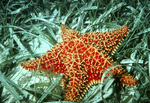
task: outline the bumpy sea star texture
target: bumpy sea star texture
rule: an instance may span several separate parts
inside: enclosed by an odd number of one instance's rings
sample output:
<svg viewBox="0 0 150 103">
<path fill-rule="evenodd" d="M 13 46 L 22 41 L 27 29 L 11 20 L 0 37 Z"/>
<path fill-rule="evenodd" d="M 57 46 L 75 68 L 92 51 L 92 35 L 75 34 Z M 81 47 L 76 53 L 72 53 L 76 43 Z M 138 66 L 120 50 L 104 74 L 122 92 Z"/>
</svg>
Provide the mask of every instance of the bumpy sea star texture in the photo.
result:
<svg viewBox="0 0 150 103">
<path fill-rule="evenodd" d="M 90 86 L 94 84 L 100 83 L 103 73 L 110 67 L 117 65 L 111 58 L 111 57 L 121 42 L 128 32 L 129 29 L 127 25 L 126 25 L 122 28 L 115 30 L 107 32 L 91 32 L 83 34 L 81 34 L 77 31 L 70 29 L 64 25 L 62 23 L 61 25 L 62 35 L 62 39 L 63 41 L 59 43 L 45 54 L 38 58 L 31 61 L 23 62 L 20 65 L 26 69 L 36 71 L 34 70 L 43 71 L 50 71 L 57 74 L 64 73 L 64 75 L 62 79 L 62 86 L 65 90 L 64 95 L 64 100 L 67 101 L 79 101 L 84 95 Z M 129 74 L 127 74 L 123 68 L 119 66 L 119 67 L 112 68 L 105 76 L 105 78 L 109 76 L 111 74 L 116 75 L 121 75 L 120 81 L 122 85 L 133 86 L 137 84 L 137 79 L 136 79 Z"/>
</svg>

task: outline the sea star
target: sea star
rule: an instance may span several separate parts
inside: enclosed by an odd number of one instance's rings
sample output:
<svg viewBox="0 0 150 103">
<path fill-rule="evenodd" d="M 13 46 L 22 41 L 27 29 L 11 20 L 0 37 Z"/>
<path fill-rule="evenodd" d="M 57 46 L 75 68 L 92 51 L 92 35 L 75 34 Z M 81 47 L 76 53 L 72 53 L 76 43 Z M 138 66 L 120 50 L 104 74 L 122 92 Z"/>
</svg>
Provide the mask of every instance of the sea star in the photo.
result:
<svg viewBox="0 0 150 103">
<path fill-rule="evenodd" d="M 53 72 L 57 74 L 64 73 L 64 75 L 62 79 L 62 86 L 65 90 L 64 95 L 65 95 L 64 100 L 67 101 L 79 101 L 83 96 L 91 85 L 95 84 L 100 83 L 103 73 L 110 67 L 117 65 L 110 57 L 111 57 L 121 42 L 128 32 L 129 29 L 127 25 L 126 25 L 122 28 L 115 30 L 107 32 L 91 32 L 83 34 L 82 35 L 77 31 L 70 29 L 64 25 L 62 23 L 61 25 L 62 35 L 62 39 L 63 41 L 59 43 L 54 47 L 50 50 L 46 52 L 46 54 L 42 56 L 31 61 L 23 62 L 22 61 L 21 66 L 28 70 L 49 71 Z M 123 68 L 119 66 L 112 69 L 106 74 L 105 78 L 109 76 L 110 74 L 117 75 L 115 74 L 121 75 L 120 82 L 121 80 L 122 85 L 133 86 L 137 84 L 137 79 L 126 73 L 124 69 Z"/>
</svg>

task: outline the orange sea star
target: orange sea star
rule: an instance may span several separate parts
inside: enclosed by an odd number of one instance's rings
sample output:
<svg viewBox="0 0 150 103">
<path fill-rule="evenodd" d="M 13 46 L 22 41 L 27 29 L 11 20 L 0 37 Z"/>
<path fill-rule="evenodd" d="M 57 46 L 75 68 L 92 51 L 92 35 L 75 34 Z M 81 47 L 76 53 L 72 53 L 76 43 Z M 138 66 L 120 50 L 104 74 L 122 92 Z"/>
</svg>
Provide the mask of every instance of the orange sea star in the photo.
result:
<svg viewBox="0 0 150 103">
<path fill-rule="evenodd" d="M 128 30 L 129 30 L 127 25 L 120 29 L 115 30 L 101 33 L 102 32 L 91 32 L 80 35 L 79 32 L 68 28 L 64 25 L 62 23 L 61 27 L 62 33 L 62 39 L 63 41 L 59 43 L 45 54 L 38 58 L 31 61 L 26 62 L 22 62 L 21 65 L 22 66 L 26 69 L 31 70 L 36 70 L 43 71 L 48 70 L 57 74 L 64 73 L 64 75 L 62 79 L 62 84 L 65 91 L 64 96 L 65 94 L 65 101 L 79 101 L 86 92 L 91 85 L 93 84 L 100 83 L 103 73 L 110 67 L 117 65 L 110 57 L 114 53 L 118 46 L 121 42 L 128 32 Z M 122 76 L 121 77 L 120 80 L 123 85 L 129 85 L 133 86 L 137 83 L 137 79 L 133 78 L 131 75 L 127 74 L 123 68 L 119 66 L 112 69 L 106 74 L 105 78 L 109 76 L 110 72 L 114 75 L 118 74 Z"/>
</svg>

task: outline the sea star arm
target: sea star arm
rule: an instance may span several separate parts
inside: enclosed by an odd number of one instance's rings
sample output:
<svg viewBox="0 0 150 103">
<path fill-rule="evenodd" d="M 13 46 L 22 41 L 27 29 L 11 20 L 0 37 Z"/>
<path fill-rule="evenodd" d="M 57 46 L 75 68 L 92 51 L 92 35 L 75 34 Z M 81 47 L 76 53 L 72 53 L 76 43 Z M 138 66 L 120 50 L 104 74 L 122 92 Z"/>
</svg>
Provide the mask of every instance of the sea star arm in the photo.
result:
<svg viewBox="0 0 150 103">
<path fill-rule="evenodd" d="M 75 39 L 79 38 L 78 37 L 76 37 L 80 35 L 78 31 L 73 30 L 62 24 L 61 25 L 61 33 L 62 35 L 61 36 L 63 41 Z"/>
<path fill-rule="evenodd" d="M 84 94 L 83 90 L 85 90 L 86 86 L 87 85 L 85 85 L 87 81 L 86 80 L 86 72 L 78 65 L 79 68 L 75 67 L 71 67 L 69 68 L 69 72 L 65 72 L 65 76 L 62 78 L 62 83 L 64 89 L 65 89 L 64 93 L 65 91 L 64 95 L 65 99 L 63 100 L 68 101 L 78 101 L 82 98 L 80 97 L 83 97 L 83 92 Z"/>
<path fill-rule="evenodd" d="M 125 37 L 129 30 L 129 29 L 128 25 L 125 25 L 125 26 L 119 29 L 114 30 L 107 32 L 102 33 L 98 33 L 98 35 L 102 41 L 101 43 L 102 47 L 99 48 L 101 48 L 106 52 L 111 55 L 113 55 L 113 54 L 118 47 L 121 43 L 122 42 L 124 37 Z"/>
<path fill-rule="evenodd" d="M 122 85 L 124 86 L 125 85 L 129 86 L 133 86 L 137 84 L 138 80 L 133 77 L 129 74 L 125 73 L 126 74 L 123 74 L 120 80 Z"/>
<path fill-rule="evenodd" d="M 98 49 L 98 51 L 103 51 L 108 54 L 110 55 L 114 55 L 113 54 L 118 47 L 121 43 L 128 32 L 129 29 L 127 25 L 125 25 L 125 26 L 119 29 L 114 30 L 107 32 L 91 32 L 84 34 L 81 35 L 80 38 L 92 45 Z"/>
<path fill-rule="evenodd" d="M 122 42 L 124 37 L 125 37 L 129 30 L 129 29 L 128 25 L 126 25 L 123 27 L 119 29 L 114 30 L 106 32 L 90 32 L 85 34 L 81 34 L 81 35 L 77 32 L 79 31 L 77 31 L 70 29 L 66 26 L 62 24 L 61 25 L 62 35 L 62 39 L 65 40 L 69 40 L 79 38 L 83 40 L 91 45 L 91 44 L 95 47 L 100 51 L 102 50 L 106 53 L 110 55 L 114 55 L 113 54 L 118 47 L 121 43 Z"/>
<path fill-rule="evenodd" d="M 60 53 L 61 53 L 63 49 L 62 50 L 63 45 L 62 47 L 61 43 L 58 44 L 50 50 L 46 52 L 47 53 L 43 55 L 38 58 L 36 58 L 36 59 L 25 62 L 21 62 L 21 66 L 26 69 L 28 70 L 35 71 L 37 70 L 41 72 L 52 72 L 56 74 L 63 73 L 66 67 L 65 66 L 62 61 L 61 56 L 60 58 Z"/>
</svg>

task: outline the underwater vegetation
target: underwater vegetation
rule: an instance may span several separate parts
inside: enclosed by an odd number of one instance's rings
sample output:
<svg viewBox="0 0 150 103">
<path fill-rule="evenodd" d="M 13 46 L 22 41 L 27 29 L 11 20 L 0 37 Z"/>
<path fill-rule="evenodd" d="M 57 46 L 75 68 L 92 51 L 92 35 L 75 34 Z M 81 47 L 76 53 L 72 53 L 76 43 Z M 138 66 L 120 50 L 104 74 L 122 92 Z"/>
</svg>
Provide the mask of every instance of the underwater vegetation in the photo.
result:
<svg viewBox="0 0 150 103">
<path fill-rule="evenodd" d="M 122 67 L 130 76 L 125 74 L 122 79 L 117 75 L 110 74 L 107 77 L 108 70 L 103 74 L 101 81 L 97 81 L 100 83 L 91 82 L 91 84 L 86 84 L 84 81 L 84 86 L 79 86 L 81 91 L 85 89 L 84 93 L 78 98 L 83 97 L 78 102 L 89 103 L 93 102 L 98 103 L 102 102 L 109 103 L 109 102 L 114 103 L 119 102 L 126 103 L 130 102 L 134 103 L 139 102 L 150 102 L 150 23 L 150 0 L 137 0 L 136 2 L 128 0 L 84 0 L 80 1 L 76 0 L 63 0 L 65 1 L 58 0 L 54 1 L 50 0 L 1 0 L 0 3 L 0 70 L 0 102 L 4 103 L 15 102 L 29 103 L 30 102 L 51 102 L 67 102 L 65 101 L 66 86 L 61 84 L 61 80 L 63 79 L 65 74 L 59 74 L 49 71 L 44 72 L 44 73 L 28 71 L 23 69 L 20 64 L 22 62 L 35 59 L 46 53 L 46 51 L 54 48 L 57 44 L 62 43 L 66 39 L 70 43 L 82 44 L 89 48 L 93 48 L 92 46 L 97 45 L 94 50 L 95 59 L 97 58 L 96 54 L 101 50 L 107 52 L 104 57 L 108 58 L 111 54 L 111 60 L 116 62 L 117 65 L 110 65 L 108 62 L 107 65 L 110 71 L 114 71 L 113 67 L 116 68 Z M 114 46 L 108 46 L 103 44 L 102 42 L 109 39 L 102 36 L 103 40 L 100 42 L 101 46 L 91 43 L 82 42 L 91 39 L 86 39 L 87 37 L 86 33 L 95 32 L 102 32 L 115 30 L 126 25 L 128 25 L 127 33 L 122 43 L 114 49 L 108 48 Z M 122 86 L 126 81 L 120 83 L 120 80 L 123 81 L 127 77 L 133 76 L 127 79 L 137 78 L 138 82 L 135 86 Z M 78 30 L 80 35 L 79 35 L 75 36 L 76 40 L 71 41 L 69 30 L 72 30 L 75 34 Z M 69 35 L 62 37 L 61 24 L 65 24 L 67 26 L 64 33 L 69 34 Z M 68 79 L 64 79 L 64 83 L 69 83 Z M 83 68 L 88 62 L 89 58 L 82 67 Z M 88 79 L 83 72 L 83 77 Z M 87 51 L 85 47 L 82 52 Z M 68 58 L 69 65 L 71 62 Z M 81 35 L 85 33 L 85 37 Z M 37 65 L 37 69 L 41 65 Z M 92 69 L 89 73 L 93 73 Z M 94 58 L 91 62 L 94 63 Z M 77 39 L 83 39 L 83 41 Z M 96 63 L 94 68 L 97 66 Z M 114 45 L 114 42 L 111 43 Z"/>
</svg>

